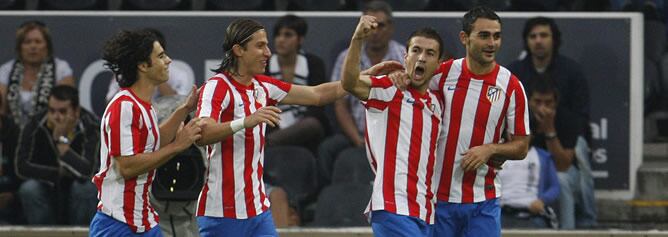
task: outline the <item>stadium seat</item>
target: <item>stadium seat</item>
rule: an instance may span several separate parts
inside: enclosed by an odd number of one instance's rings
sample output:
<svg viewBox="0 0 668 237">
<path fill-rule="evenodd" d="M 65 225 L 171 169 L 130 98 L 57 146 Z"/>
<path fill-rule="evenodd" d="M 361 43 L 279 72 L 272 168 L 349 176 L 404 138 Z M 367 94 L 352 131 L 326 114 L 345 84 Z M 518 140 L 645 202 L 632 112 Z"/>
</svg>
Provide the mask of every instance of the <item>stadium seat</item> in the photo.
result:
<svg viewBox="0 0 668 237">
<path fill-rule="evenodd" d="M 334 168 L 332 172 L 332 183 L 351 183 L 368 184 L 372 184 L 375 176 L 373 172 L 367 159 L 360 159 L 360 157 L 350 156 L 345 154 L 345 152 L 342 152 L 335 161 Z"/>
<path fill-rule="evenodd" d="M 186 0 L 126 0 L 123 8 L 127 10 L 181 10 L 185 9 L 189 6 L 189 2 Z"/>
<path fill-rule="evenodd" d="M 304 202 L 312 198 L 316 191 L 315 158 L 311 152 L 303 147 L 291 146 L 277 146 L 265 148 L 264 175 L 265 182 L 284 188 L 289 195 L 291 203 L 300 205 Z"/>
<path fill-rule="evenodd" d="M 338 10 L 342 8 L 344 2 L 339 0 L 291 0 L 292 3 L 297 6 L 296 10 L 315 11 L 333 11 Z"/>
<path fill-rule="evenodd" d="M 420 11 L 425 10 L 425 9 L 429 3 L 429 0 L 387 0 L 386 2 L 391 6 L 393 11 Z"/>
<path fill-rule="evenodd" d="M 653 20 L 649 20 L 644 23 L 645 28 L 644 35 L 644 46 L 645 56 L 656 63 L 660 62 L 662 56 L 665 51 L 666 45 L 666 28 L 664 23 L 659 21 Z"/>
<path fill-rule="evenodd" d="M 0 10 L 16 10 L 18 4 L 17 0 L 0 0 Z"/>
<path fill-rule="evenodd" d="M 46 10 L 90 10 L 103 9 L 106 7 L 102 1 L 94 0 L 42 0 L 39 5 L 39 9 Z"/>
<path fill-rule="evenodd" d="M 657 64 L 651 60 L 645 57 L 644 70 L 644 87 L 645 109 L 645 114 L 649 113 L 657 109 L 657 107 L 660 103 L 660 100 L 662 93 L 660 74 Z"/>
<path fill-rule="evenodd" d="M 320 194 L 317 202 L 314 222 L 312 226 L 329 227 L 360 226 L 369 226 L 368 222 L 363 213 L 368 203 L 372 193 L 372 187 L 369 185 L 352 183 L 346 184 L 334 184 L 323 189 Z"/>
<path fill-rule="evenodd" d="M 264 1 L 262 0 L 209 0 L 207 5 L 209 9 L 214 10 L 259 10 L 263 7 Z"/>
</svg>

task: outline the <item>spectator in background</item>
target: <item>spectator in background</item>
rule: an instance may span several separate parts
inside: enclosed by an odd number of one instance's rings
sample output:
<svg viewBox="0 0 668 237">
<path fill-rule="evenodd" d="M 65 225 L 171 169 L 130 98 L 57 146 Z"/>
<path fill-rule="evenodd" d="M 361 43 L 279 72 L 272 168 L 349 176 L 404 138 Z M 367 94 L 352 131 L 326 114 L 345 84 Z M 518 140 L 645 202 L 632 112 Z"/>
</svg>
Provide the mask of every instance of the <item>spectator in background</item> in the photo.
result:
<svg viewBox="0 0 668 237">
<path fill-rule="evenodd" d="M 0 68 L 0 99 L 5 100 L 0 109 L 0 113 L 9 114 L 16 124 L 22 127 L 30 120 L 29 118 L 46 107 L 51 89 L 56 85 L 65 84 L 75 86 L 72 70 L 67 62 L 54 56 L 53 47 L 49 30 L 44 23 L 37 21 L 29 21 L 22 24 L 16 32 L 16 44 L 15 49 L 17 58 L 3 64 Z"/>
<path fill-rule="evenodd" d="M 553 19 L 544 17 L 536 17 L 527 20 L 525 24 L 523 32 L 524 46 L 526 53 L 525 57 L 512 63 L 508 68 L 528 89 L 527 93 L 531 93 L 533 79 L 544 74 L 551 78 L 555 84 L 562 99 L 559 102 L 558 106 L 561 111 L 566 111 L 573 116 L 570 123 L 577 123 L 585 129 L 585 132 L 581 134 L 588 138 L 588 128 L 590 111 L 589 106 L 589 93 L 588 84 L 581 67 L 577 62 L 558 53 L 561 45 L 561 33 Z"/>
<path fill-rule="evenodd" d="M 550 206 L 556 201 L 559 196 L 559 182 L 556 169 L 550 153 L 543 149 L 531 146 L 525 159 L 505 163 L 502 170 L 498 172 L 503 185 L 500 201 L 501 205 L 502 226 L 505 228 L 557 228 L 556 215 Z"/>
<path fill-rule="evenodd" d="M 318 149 L 318 158 L 317 162 L 319 175 L 323 184 L 328 184 L 331 180 L 331 176 L 335 161 L 338 156 L 350 156 L 359 157 L 359 159 L 366 159 L 366 155 L 364 147 L 365 117 L 365 109 L 360 100 L 353 96 L 348 96 L 335 102 L 335 113 L 340 128 L 343 134 L 338 134 L 324 140 Z M 380 1 L 371 1 L 364 6 L 363 15 L 370 15 L 375 17 L 378 25 L 374 33 L 366 39 L 365 43 L 362 47 L 360 70 L 364 70 L 383 61 L 388 61 L 392 60 L 397 61 L 403 64 L 406 51 L 405 46 L 391 39 L 394 32 L 392 13 L 392 9 L 386 2 Z M 341 79 L 341 71 L 344 59 L 348 51 L 347 49 L 339 54 L 332 72 L 331 81 L 337 81 Z"/>
<path fill-rule="evenodd" d="M 158 97 L 165 96 L 179 95 L 184 97 L 188 96 L 192 88 L 193 83 L 195 82 L 193 72 L 187 67 L 180 66 L 181 64 L 179 60 L 172 59 L 172 63 L 170 63 L 169 72 L 169 79 L 167 83 L 163 83 L 157 86 L 157 89 L 153 96 L 153 99 L 157 99 Z M 109 88 L 106 95 L 106 101 L 110 101 L 113 97 L 120 89 L 118 82 L 112 79 L 110 82 Z M 146 31 L 153 33 L 162 46 L 166 51 L 166 41 L 164 35 L 159 30 L 152 28 L 145 28 Z"/>
<path fill-rule="evenodd" d="M 88 225 L 94 214 L 97 202 L 95 187 L 89 180 L 98 167 L 97 160 L 99 149 L 99 121 L 94 115 L 79 106 L 78 90 L 68 85 L 59 85 L 52 89 L 48 101 L 47 110 L 36 114 L 27 124 L 21 132 L 16 160 L 16 171 L 18 176 L 25 181 L 20 185 L 18 193 L 28 224 L 34 225 L 57 224 L 64 220 L 57 217 L 68 216 L 68 224 L 79 225 Z"/>
<path fill-rule="evenodd" d="M 13 120 L 7 115 L 0 113 L 0 225 L 9 224 L 15 224 L 18 218 L 18 214 L 16 198 L 16 192 L 19 183 L 15 174 L 14 163 L 15 149 L 18 136 L 20 131 L 19 127 L 15 125 Z M 0 104 L 3 102 L 0 99 Z"/>
<path fill-rule="evenodd" d="M 578 115 L 562 107 L 557 106 L 562 97 L 550 78 L 545 75 L 533 78 L 533 84 L 529 92 L 530 122 L 534 136 L 531 143 L 533 146 L 548 150 L 555 162 L 560 184 L 559 212 L 561 227 L 565 229 L 572 229 L 576 227 L 591 227 L 596 225 L 596 213 L 594 199 L 593 179 L 589 168 L 587 146 L 586 142 L 582 135 L 585 131 L 581 123 L 574 123 Z"/>
<path fill-rule="evenodd" d="M 312 54 L 305 53 L 302 48 L 308 28 L 307 23 L 303 18 L 293 15 L 287 15 L 278 19 L 273 29 L 275 52 L 269 60 L 265 74 L 278 79 L 292 84 L 314 86 L 325 83 L 325 67 L 322 59 Z M 268 145 L 292 145 L 303 146 L 313 151 L 328 132 L 329 128 L 327 119 L 322 107 L 294 105 L 279 105 L 281 120 L 277 128 L 269 128 L 267 139 Z"/>
</svg>

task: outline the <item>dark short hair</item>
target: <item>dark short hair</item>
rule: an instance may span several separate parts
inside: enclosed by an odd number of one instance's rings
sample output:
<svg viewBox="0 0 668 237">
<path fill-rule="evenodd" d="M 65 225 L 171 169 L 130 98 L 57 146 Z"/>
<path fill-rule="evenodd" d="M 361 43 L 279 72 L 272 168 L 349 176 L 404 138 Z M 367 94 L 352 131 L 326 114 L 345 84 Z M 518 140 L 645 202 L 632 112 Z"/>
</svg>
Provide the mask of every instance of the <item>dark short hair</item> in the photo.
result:
<svg viewBox="0 0 668 237">
<path fill-rule="evenodd" d="M 21 55 L 21 46 L 27 35 L 31 30 L 37 29 L 43 36 L 46 42 L 47 46 L 48 56 L 51 57 L 53 56 L 53 45 L 51 37 L 49 30 L 45 24 L 40 21 L 34 20 L 32 21 L 26 21 L 20 25 L 16 32 L 16 41 L 15 50 L 17 54 L 18 59 L 22 60 Z"/>
<path fill-rule="evenodd" d="M 561 44 L 561 33 L 556 23 L 552 18 L 542 17 L 535 17 L 527 20 L 524 26 L 523 32 L 524 48 L 529 55 L 531 55 L 531 51 L 529 50 L 528 43 L 528 38 L 531 31 L 537 26 L 541 25 L 545 26 L 549 26 L 552 33 L 553 47 L 553 55 L 556 55 Z"/>
<path fill-rule="evenodd" d="M 142 63 L 147 63 L 151 65 L 150 56 L 153 50 L 153 44 L 158 40 L 154 33 L 144 30 L 132 30 L 134 31 L 123 30 L 114 35 L 112 38 L 105 43 L 103 55 L 103 59 L 107 61 L 104 65 L 113 72 L 116 80 L 120 87 L 128 87 L 134 84 L 138 79 L 137 66 Z"/>
<path fill-rule="evenodd" d="M 494 10 L 488 7 L 484 6 L 478 6 L 471 9 L 463 16 L 462 23 L 462 29 L 467 35 L 471 33 L 473 26 L 474 22 L 479 18 L 483 18 L 491 20 L 497 20 L 501 25 L 501 20 L 499 16 L 495 12 Z"/>
<path fill-rule="evenodd" d="M 274 38 L 278 35 L 280 30 L 283 28 L 287 28 L 295 31 L 299 37 L 303 37 L 307 34 L 308 27 L 307 23 L 304 18 L 290 14 L 279 18 L 274 26 L 273 30 Z"/>
<path fill-rule="evenodd" d="M 370 12 L 383 12 L 387 17 L 388 22 L 392 22 L 393 17 L 392 13 L 392 9 L 390 5 L 384 1 L 377 0 L 373 0 L 365 4 L 362 10 L 363 13 L 366 14 Z"/>
<path fill-rule="evenodd" d="M 227 27 L 223 44 L 223 50 L 224 54 L 223 59 L 218 69 L 212 70 L 217 73 L 221 73 L 225 71 L 229 71 L 231 69 L 236 68 L 238 62 L 237 59 L 232 52 L 232 49 L 234 45 L 238 44 L 242 47 L 246 47 L 247 43 L 251 40 L 252 35 L 259 30 L 266 29 L 258 22 L 250 19 L 243 18 L 235 20 Z"/>
<path fill-rule="evenodd" d="M 409 51 L 410 43 L 411 39 L 415 37 L 423 37 L 437 41 L 439 49 L 438 50 L 438 56 L 439 58 L 443 56 L 443 41 L 442 39 L 436 30 L 430 27 L 424 27 L 413 32 L 409 37 L 406 44 L 406 49 L 407 53 Z"/>
<path fill-rule="evenodd" d="M 143 30 L 147 31 L 155 35 L 156 39 L 160 44 L 165 51 L 167 46 L 165 38 L 162 32 L 159 30 L 155 28 L 144 28 Z"/>
<path fill-rule="evenodd" d="M 75 88 L 71 86 L 67 85 L 58 85 L 52 88 L 50 96 L 60 101 L 69 101 L 73 109 L 79 107 L 79 99 L 78 90 Z"/>
<path fill-rule="evenodd" d="M 529 98 L 536 93 L 546 94 L 553 93 L 555 100 L 559 101 L 559 92 L 557 87 L 555 83 L 551 77 L 548 74 L 544 73 L 542 74 L 538 74 L 534 77 L 529 79 L 527 94 L 528 94 L 527 98 Z"/>
</svg>

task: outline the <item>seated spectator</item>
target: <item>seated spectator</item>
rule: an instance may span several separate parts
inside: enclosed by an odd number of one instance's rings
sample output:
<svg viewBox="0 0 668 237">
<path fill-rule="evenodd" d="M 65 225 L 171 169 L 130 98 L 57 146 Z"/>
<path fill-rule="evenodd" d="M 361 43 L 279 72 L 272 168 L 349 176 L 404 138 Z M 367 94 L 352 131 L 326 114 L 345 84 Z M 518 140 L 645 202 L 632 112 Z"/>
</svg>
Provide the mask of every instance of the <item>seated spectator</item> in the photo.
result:
<svg viewBox="0 0 668 237">
<path fill-rule="evenodd" d="M 173 58 L 169 68 L 169 78 L 167 83 L 163 83 L 158 86 L 156 91 L 154 94 L 153 99 L 157 99 L 158 97 L 175 95 L 188 96 L 194 82 L 194 75 L 190 68 L 186 68 L 187 64 Z M 106 95 L 106 101 L 110 101 L 113 97 L 120 89 L 117 81 L 113 79 L 110 82 L 109 88 Z M 166 51 L 166 41 L 164 35 L 159 30 L 152 28 L 146 28 L 144 29 L 154 34 L 162 46 Z"/>
<path fill-rule="evenodd" d="M 550 206 L 556 201 L 559 195 L 559 182 L 555 166 L 551 154 L 541 148 L 531 147 L 525 159 L 508 162 L 504 164 L 503 169 L 498 173 L 503 185 L 502 194 L 500 199 L 502 215 L 502 227 L 507 228 L 545 228 L 550 227 L 557 228 L 557 217 L 553 210 Z"/>
<path fill-rule="evenodd" d="M 265 74 L 289 83 L 301 85 L 315 86 L 325 82 L 325 67 L 322 59 L 312 54 L 306 53 L 302 48 L 307 31 L 307 22 L 303 18 L 293 15 L 287 15 L 278 19 L 273 30 L 275 52 L 269 60 Z M 292 105 L 278 105 L 282 111 L 281 120 L 277 128 L 268 128 L 267 137 L 267 145 L 289 145 L 302 146 L 313 151 L 328 132 L 329 126 L 323 107 Z"/>
<path fill-rule="evenodd" d="M 529 95 L 535 79 L 544 74 L 553 81 L 561 98 L 558 102 L 559 110 L 571 114 L 571 118 L 570 123 L 578 123 L 578 126 L 586 130 L 581 134 L 588 138 L 590 109 L 589 106 L 590 101 L 588 84 L 581 66 L 574 60 L 559 53 L 559 49 L 561 45 L 561 32 L 553 19 L 544 17 L 536 17 L 527 20 L 523 30 L 524 45 L 526 56 L 522 59 L 512 62 L 508 68 L 525 86 Z"/>
<path fill-rule="evenodd" d="M 360 100 L 353 96 L 347 96 L 335 102 L 335 114 L 340 128 L 343 134 L 337 134 L 326 139 L 318 148 L 318 158 L 317 162 L 321 185 L 330 184 L 333 167 L 340 154 L 346 153 L 362 159 L 366 159 L 364 133 L 366 128 L 365 115 L 365 109 Z M 398 61 L 403 65 L 407 47 L 391 39 L 394 32 L 394 28 L 391 8 L 386 2 L 380 1 L 370 1 L 365 6 L 363 10 L 363 15 L 370 15 L 375 17 L 378 24 L 377 28 L 373 34 L 367 38 L 362 49 L 360 70 L 366 70 L 372 66 L 384 61 Z M 348 49 L 346 49 L 338 55 L 331 77 L 331 81 L 341 80 L 341 69 Z"/>
<path fill-rule="evenodd" d="M 15 224 L 19 218 L 18 214 L 16 198 L 15 194 L 18 186 L 18 182 L 14 170 L 14 157 L 16 144 L 19 131 L 19 127 L 15 125 L 13 120 L 7 115 L 0 114 L 0 225 L 9 224 Z"/>
<path fill-rule="evenodd" d="M 65 84 L 75 86 L 72 70 L 67 62 L 55 57 L 49 29 L 40 21 L 30 21 L 22 24 L 16 32 L 16 44 L 15 49 L 17 58 L 9 61 L 0 66 L 0 99 L 5 100 L 0 109 L 0 113 L 9 114 L 16 124 L 22 127 L 29 121 L 31 116 L 46 108 L 51 89 L 56 85 Z"/>
<path fill-rule="evenodd" d="M 586 143 L 583 137 L 584 131 L 581 123 L 573 122 L 577 116 L 569 111 L 557 106 L 561 97 L 557 89 L 549 78 L 544 76 L 531 79 L 534 80 L 528 94 L 529 102 L 531 131 L 533 135 L 532 145 L 549 151 L 555 163 L 560 183 L 559 212 L 561 227 L 565 229 L 572 229 L 576 227 L 591 227 L 596 225 L 596 213 L 593 195 L 593 179 L 589 169 L 588 158 L 583 155 L 577 156 L 576 153 L 589 154 L 578 150 L 582 148 L 586 149 Z"/>
<path fill-rule="evenodd" d="M 19 187 L 18 193 L 28 224 L 35 225 L 69 224 L 76 225 L 88 225 L 96 211 L 97 202 L 96 188 L 90 180 L 99 165 L 97 164 L 100 140 L 100 127 L 98 119 L 92 114 L 79 106 L 78 92 L 75 88 L 65 85 L 59 85 L 52 89 L 48 101 L 47 110 L 37 114 L 29 121 L 21 132 L 16 159 L 16 168 L 17 176 L 25 181 Z M 59 218 L 65 216 L 69 218 Z"/>
</svg>

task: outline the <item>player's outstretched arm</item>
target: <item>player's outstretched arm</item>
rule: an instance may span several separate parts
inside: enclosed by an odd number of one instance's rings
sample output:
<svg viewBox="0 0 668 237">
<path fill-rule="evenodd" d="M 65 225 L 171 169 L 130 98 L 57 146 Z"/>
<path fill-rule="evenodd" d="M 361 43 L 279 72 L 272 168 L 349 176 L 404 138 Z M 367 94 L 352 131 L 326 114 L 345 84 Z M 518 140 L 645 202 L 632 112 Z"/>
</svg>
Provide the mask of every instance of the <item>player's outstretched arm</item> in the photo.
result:
<svg viewBox="0 0 668 237">
<path fill-rule="evenodd" d="M 262 123 L 266 123 L 273 127 L 277 126 L 280 120 L 280 116 L 281 110 L 274 106 L 267 106 L 259 109 L 249 116 L 235 120 L 230 122 L 218 123 L 214 119 L 206 117 L 202 119 L 201 125 L 202 129 L 201 135 L 201 139 L 197 140 L 196 144 L 201 146 L 216 143 L 232 135 L 237 132 L 247 128 L 252 128 Z"/>
<path fill-rule="evenodd" d="M 188 148 L 197 140 L 201 138 L 200 119 L 193 119 L 177 131 L 176 138 L 174 141 L 154 152 L 146 153 L 142 153 L 130 156 L 124 156 L 114 157 L 114 161 L 116 162 L 118 171 L 124 179 L 131 179 L 155 169 L 168 161 L 182 151 Z"/>
<path fill-rule="evenodd" d="M 344 89 L 356 97 L 362 100 L 366 100 L 368 98 L 370 91 L 371 83 L 369 75 L 360 75 L 360 68 L 361 52 L 364 41 L 377 27 L 377 23 L 375 17 L 366 15 L 361 16 L 358 24 L 353 34 L 343 65 L 341 75 L 343 76 L 341 81 Z"/>
</svg>

